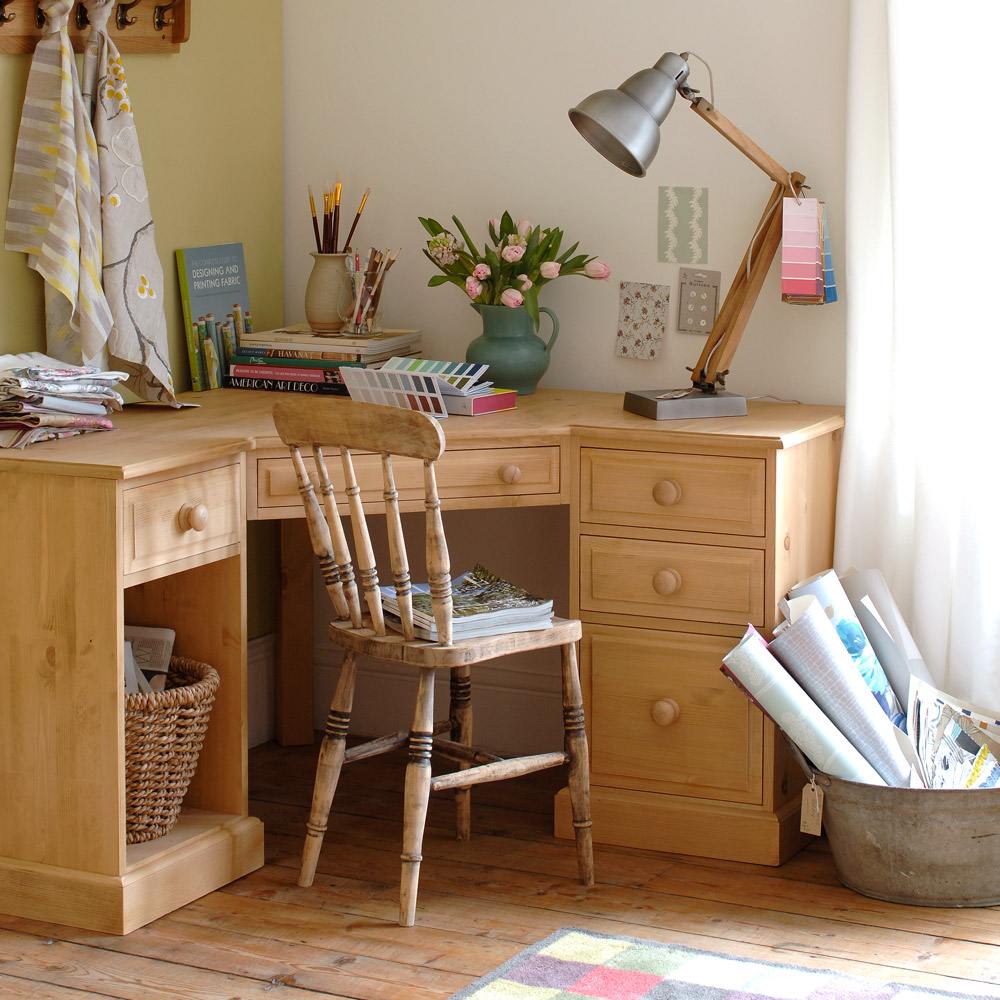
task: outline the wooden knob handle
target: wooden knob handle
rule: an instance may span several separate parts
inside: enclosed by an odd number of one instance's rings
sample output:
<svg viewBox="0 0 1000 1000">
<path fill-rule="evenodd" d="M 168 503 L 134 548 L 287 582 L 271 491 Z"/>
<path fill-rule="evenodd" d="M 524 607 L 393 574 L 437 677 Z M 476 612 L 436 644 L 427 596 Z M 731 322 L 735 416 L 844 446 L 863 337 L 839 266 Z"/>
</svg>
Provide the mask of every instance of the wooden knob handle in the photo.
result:
<svg viewBox="0 0 1000 1000">
<path fill-rule="evenodd" d="M 207 527 L 209 515 L 208 509 L 202 501 L 185 503 L 179 510 L 178 519 L 182 530 L 202 531 Z"/>
<path fill-rule="evenodd" d="M 650 714 L 652 719 L 656 725 L 663 727 L 669 726 L 676 722 L 679 717 L 680 711 L 678 703 L 673 698 L 661 698 L 653 704 L 650 710 Z"/>
<path fill-rule="evenodd" d="M 682 493 L 680 485 L 674 479 L 664 479 L 657 482 L 653 488 L 652 495 L 655 503 L 661 506 L 669 506 L 677 504 L 681 498 Z"/>
<path fill-rule="evenodd" d="M 508 464 L 501 467 L 499 471 L 500 477 L 504 483 L 511 485 L 517 484 L 521 480 L 522 476 L 521 469 L 516 465 Z"/>
<path fill-rule="evenodd" d="M 652 580 L 653 589 L 660 595 L 666 597 L 672 595 L 680 589 L 682 581 L 681 577 L 678 571 L 670 568 L 657 571 Z"/>
</svg>

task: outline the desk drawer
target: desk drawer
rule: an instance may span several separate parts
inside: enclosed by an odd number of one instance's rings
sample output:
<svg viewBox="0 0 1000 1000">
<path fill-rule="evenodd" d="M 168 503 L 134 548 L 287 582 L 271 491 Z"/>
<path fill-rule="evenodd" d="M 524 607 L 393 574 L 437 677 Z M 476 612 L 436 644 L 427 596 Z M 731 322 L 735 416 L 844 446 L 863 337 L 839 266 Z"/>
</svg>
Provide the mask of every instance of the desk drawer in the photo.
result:
<svg viewBox="0 0 1000 1000">
<path fill-rule="evenodd" d="M 240 543 L 244 518 L 241 501 L 240 466 L 233 464 L 123 490 L 123 533 L 124 573 L 128 575 Z"/>
<path fill-rule="evenodd" d="M 580 536 L 580 607 L 584 611 L 639 615 L 682 620 L 745 625 L 749 622 L 762 628 L 764 580 L 764 553 L 759 550 L 586 535 Z"/>
<path fill-rule="evenodd" d="M 734 638 L 593 625 L 586 626 L 581 651 L 582 675 L 589 680 L 589 722 L 593 783 L 619 787 L 749 803 L 761 802 L 763 716 L 718 667 L 735 642 Z"/>
<path fill-rule="evenodd" d="M 560 493 L 558 447 L 537 447 L 461 450 L 447 452 L 436 464 L 438 490 L 442 499 L 512 496 Z M 257 505 L 261 508 L 298 506 L 300 501 L 290 457 L 262 458 L 257 463 Z M 400 501 L 423 501 L 423 466 L 419 460 L 395 458 L 393 462 L 393 470 Z M 354 455 L 355 471 L 365 502 L 381 502 L 383 489 L 380 458 L 376 455 Z M 342 488 L 343 478 L 339 454 L 327 455 L 327 468 L 336 489 Z"/>
<path fill-rule="evenodd" d="M 762 536 L 765 532 L 764 492 L 765 462 L 761 459 L 585 448 L 581 452 L 581 521 L 586 522 Z"/>
</svg>

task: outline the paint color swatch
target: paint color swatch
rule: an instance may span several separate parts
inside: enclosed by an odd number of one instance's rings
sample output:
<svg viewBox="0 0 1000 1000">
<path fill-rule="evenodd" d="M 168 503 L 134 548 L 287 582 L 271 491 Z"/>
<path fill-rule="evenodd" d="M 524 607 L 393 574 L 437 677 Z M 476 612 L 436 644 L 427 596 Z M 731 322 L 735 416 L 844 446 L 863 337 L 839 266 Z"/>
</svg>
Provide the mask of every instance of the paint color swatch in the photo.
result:
<svg viewBox="0 0 1000 1000">
<path fill-rule="evenodd" d="M 814 198 L 799 198 L 785 197 L 783 203 L 781 281 L 782 296 L 784 301 L 819 303 L 824 302 L 822 247 L 822 214 L 819 201 Z"/>
</svg>

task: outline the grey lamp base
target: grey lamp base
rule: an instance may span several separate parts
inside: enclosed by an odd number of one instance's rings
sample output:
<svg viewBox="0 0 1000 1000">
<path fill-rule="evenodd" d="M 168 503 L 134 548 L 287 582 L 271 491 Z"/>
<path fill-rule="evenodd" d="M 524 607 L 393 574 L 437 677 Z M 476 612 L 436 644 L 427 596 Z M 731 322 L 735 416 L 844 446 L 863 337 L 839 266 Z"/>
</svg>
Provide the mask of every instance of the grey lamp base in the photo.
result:
<svg viewBox="0 0 1000 1000">
<path fill-rule="evenodd" d="M 677 398 L 656 398 L 672 390 L 652 389 L 628 391 L 624 394 L 623 409 L 651 419 L 657 420 L 731 416 L 745 416 L 747 412 L 746 401 L 744 397 L 727 392 L 706 393 L 696 390 L 692 390 Z"/>
</svg>

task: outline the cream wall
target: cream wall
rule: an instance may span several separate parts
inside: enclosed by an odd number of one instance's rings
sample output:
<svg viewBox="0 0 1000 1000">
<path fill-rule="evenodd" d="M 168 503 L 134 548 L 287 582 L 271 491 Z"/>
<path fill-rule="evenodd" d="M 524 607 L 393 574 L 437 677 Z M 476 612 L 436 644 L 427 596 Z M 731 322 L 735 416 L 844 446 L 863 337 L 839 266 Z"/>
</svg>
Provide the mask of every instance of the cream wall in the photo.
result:
<svg viewBox="0 0 1000 1000">
<path fill-rule="evenodd" d="M 572 276 L 546 287 L 540 301 L 556 311 L 563 327 L 542 386 L 608 389 L 683 385 L 703 343 L 700 337 L 671 333 L 660 360 L 649 362 L 613 357 L 620 279 L 664 283 L 676 294 L 678 266 L 657 262 L 658 185 L 709 187 L 709 267 L 723 271 L 724 293 L 754 231 L 773 182 L 679 101 L 663 129 L 660 152 L 646 179 L 631 178 L 601 159 L 570 126 L 566 110 L 595 90 L 616 86 L 668 50 L 694 50 L 712 63 L 717 108 L 787 168 L 805 173 L 813 193 L 829 203 L 836 266 L 843 272 L 844 156 L 847 7 L 845 0 L 804 4 L 783 0 L 751 5 L 741 0 L 629 0 L 614 7 L 597 0 L 551 0 L 501 7 L 444 0 L 374 0 L 370 4 L 287 0 L 285 9 L 285 320 L 301 322 L 313 240 L 307 194 L 343 171 L 348 218 L 366 185 L 373 189 L 355 243 L 402 249 L 385 289 L 389 326 L 422 328 L 426 356 L 461 360 L 479 320 L 458 288 L 427 288 L 433 268 L 420 252 L 426 237 L 416 217 L 461 218 L 475 239 L 485 239 L 485 221 L 508 208 L 514 217 L 563 228 L 568 238 L 610 263 L 613 279 L 603 283 Z M 843 304 L 809 308 L 781 304 L 777 269 L 773 267 L 735 360 L 730 389 L 824 403 L 844 400 L 845 333 Z M 563 509 L 450 513 L 446 518 L 456 571 L 478 559 L 539 593 L 551 593 L 564 614 L 568 591 L 568 526 Z M 476 718 L 481 739 L 504 750 L 537 751 L 559 743 L 558 662 L 518 659 L 488 673 L 489 701 L 506 711 Z M 408 715 L 406 683 L 390 671 L 367 670 L 360 681 L 355 722 L 360 731 L 387 731 Z M 339 660 L 323 634 L 328 601 L 317 587 L 316 725 L 321 725 Z M 692 85 L 708 93 L 707 73 L 694 59 Z M 507 723 L 489 730 L 497 715 Z"/>
<path fill-rule="evenodd" d="M 236 6 L 223 0 L 193 0 L 191 38 L 176 55 L 125 54 L 124 64 L 133 101 L 167 291 L 165 302 L 173 374 L 179 390 L 191 388 L 173 254 L 180 247 L 236 241 L 244 244 L 252 309 L 259 324 L 278 325 L 282 320 L 282 130 L 281 7 L 269 0 L 245 0 Z M 26 267 L 24 254 L 0 250 L 0 353 L 45 349 L 42 284 L 37 275 Z M 0 143 L 6 151 L 0 158 L 0 190 L 6 199 L 30 56 L 0 55 Z M 249 617 L 251 636 L 271 630 L 274 622 L 274 528 L 272 524 L 250 525 L 251 564 L 262 568 L 249 579 Z M 149 0 L 132 14 L 152 13 Z"/>
<path fill-rule="evenodd" d="M 461 359 L 479 320 L 456 287 L 426 288 L 433 269 L 421 253 L 424 236 L 416 216 L 432 216 L 445 223 L 456 213 L 476 239 L 485 239 L 485 220 L 508 208 L 515 217 L 557 226 L 612 266 L 612 280 L 603 284 L 572 276 L 546 287 L 540 301 L 558 312 L 563 329 L 543 386 L 607 389 L 681 385 L 700 351 L 703 338 L 673 333 L 656 362 L 613 358 L 619 279 L 665 283 L 677 294 L 677 266 L 657 262 L 656 210 L 658 185 L 709 187 L 709 267 L 722 271 L 725 293 L 773 186 L 766 176 L 679 101 L 662 129 L 661 149 L 646 179 L 635 179 L 619 171 L 590 149 L 568 122 L 566 110 L 592 91 L 614 86 L 667 51 L 693 50 L 712 63 L 717 108 L 787 168 L 805 173 L 811 192 L 829 203 L 835 262 L 843 275 L 844 139 L 847 6 L 845 0 L 805 4 L 784 0 L 749 5 L 741 0 L 628 0 L 614 8 L 597 0 L 553 0 L 501 8 L 442 0 L 377 0 L 370 4 L 297 0 L 285 3 L 285 320 L 300 321 L 312 239 L 306 192 L 343 172 L 349 214 L 367 184 L 373 189 L 359 230 L 360 242 L 403 249 L 386 286 L 389 325 L 422 327 L 428 355 Z M 844 303 L 814 309 L 781 304 L 777 268 L 772 269 L 733 365 L 729 388 L 747 395 L 769 394 L 817 402 L 844 401 Z M 692 84 L 708 94 L 708 76 L 702 65 L 692 59 Z"/>
</svg>

